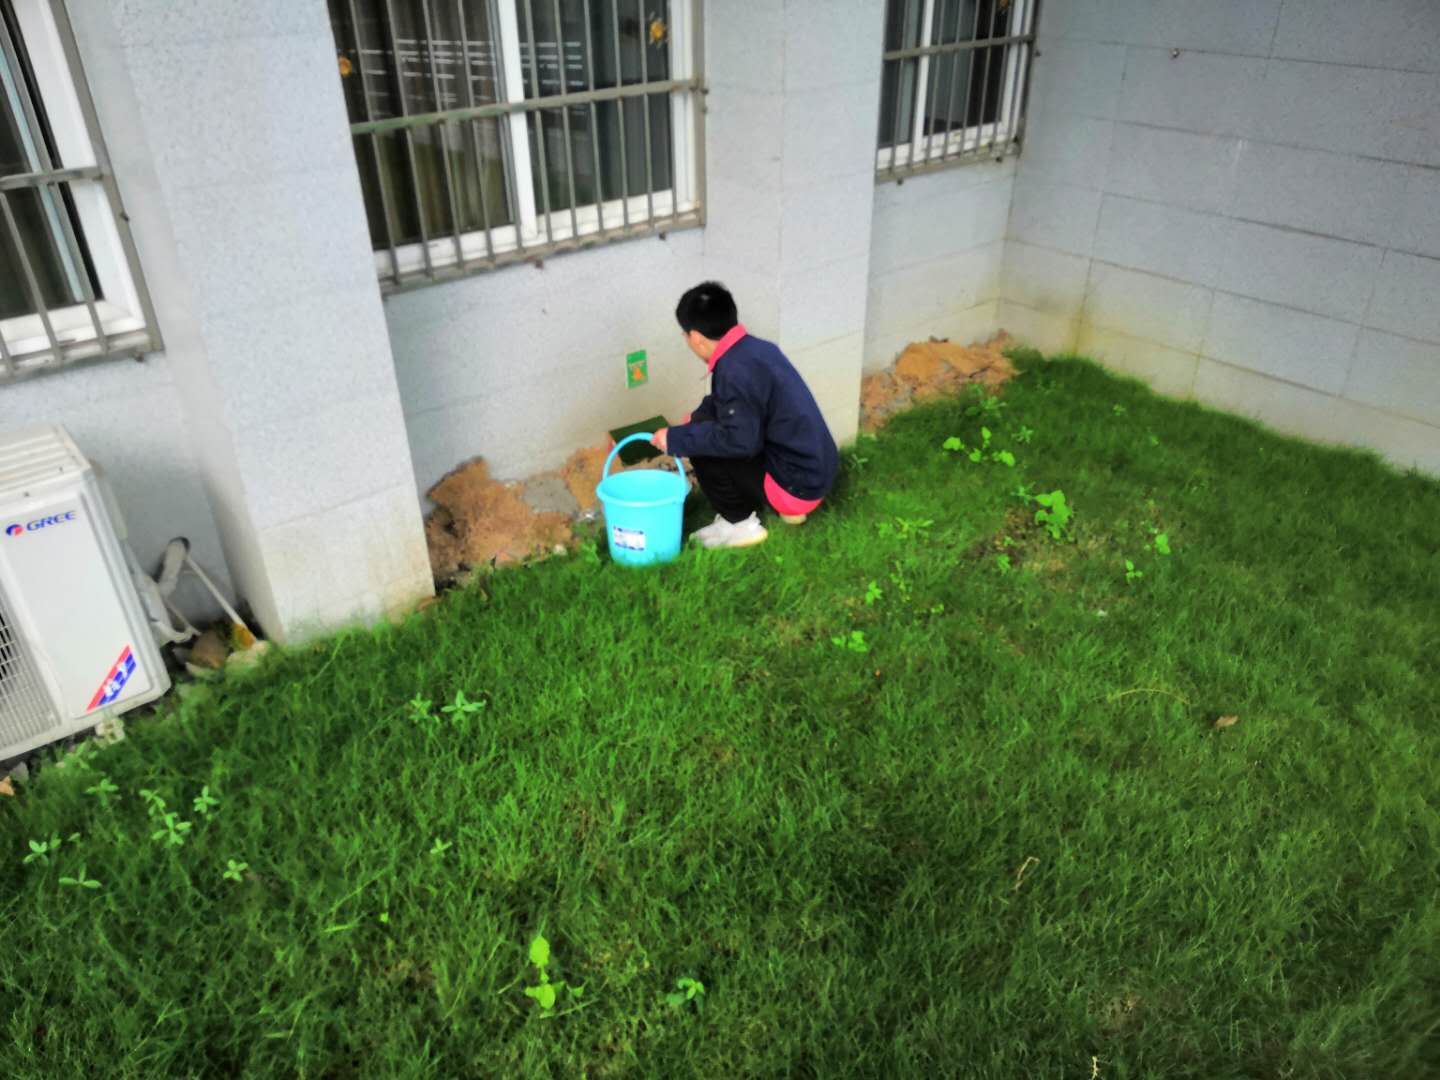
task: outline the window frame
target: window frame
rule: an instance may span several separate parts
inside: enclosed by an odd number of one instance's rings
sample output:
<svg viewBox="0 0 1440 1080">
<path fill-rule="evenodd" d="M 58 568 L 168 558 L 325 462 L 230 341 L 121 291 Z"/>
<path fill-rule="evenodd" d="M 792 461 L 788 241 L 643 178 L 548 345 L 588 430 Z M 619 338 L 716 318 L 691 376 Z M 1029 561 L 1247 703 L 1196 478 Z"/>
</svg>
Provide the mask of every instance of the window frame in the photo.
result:
<svg viewBox="0 0 1440 1080">
<path fill-rule="evenodd" d="M 999 0 L 992 0 L 990 36 L 980 37 L 978 26 L 973 39 L 941 44 L 931 44 L 936 6 L 949 0 L 922 0 L 919 40 L 925 44 L 882 51 L 882 77 L 885 65 L 897 64 L 895 120 L 899 117 L 906 61 L 915 60 L 915 90 L 910 109 L 909 140 L 888 146 L 879 146 L 879 132 L 884 122 L 883 112 L 877 121 L 876 180 L 900 182 L 910 176 L 990 159 L 998 160 L 1019 150 L 1026 119 L 1030 73 L 1033 65 L 1039 0 L 1010 0 L 1012 19 L 1020 32 L 994 37 L 994 16 Z M 983 84 L 987 90 L 990 50 L 1004 47 L 1003 67 L 1000 76 L 1001 94 L 994 122 L 983 119 L 985 96 L 982 91 L 980 122 L 938 136 L 922 133 L 926 105 L 931 89 L 930 68 L 934 57 L 986 48 L 987 77 Z M 969 110 L 968 90 L 962 109 Z M 889 4 L 906 0 L 886 0 Z"/>
<path fill-rule="evenodd" d="M 530 97 L 519 24 L 533 4 L 550 0 L 488 0 L 498 43 L 503 78 L 498 87 L 500 102 L 351 123 L 350 130 L 358 160 L 361 136 L 469 120 L 496 118 L 502 131 L 504 157 L 518 223 L 457 231 L 373 250 L 374 266 L 384 294 L 399 292 L 524 261 L 538 262 L 553 254 L 646 235 L 666 235 L 670 230 L 704 225 L 704 159 L 703 0 L 671 0 L 668 33 L 670 79 L 593 89 L 564 87 L 565 93 Z M 634 97 L 644 100 L 667 93 L 671 116 L 671 186 L 667 189 L 570 208 L 545 209 L 536 204 L 528 116 L 535 113 L 537 125 L 560 122 L 545 112 Z M 395 192 L 382 192 L 387 232 L 394 229 L 390 204 Z M 360 41 L 336 44 L 341 50 L 352 46 L 360 59 Z M 420 0 L 426 14 L 435 0 Z M 362 93 L 368 94 L 361 62 Z M 377 168 L 377 180 L 385 189 L 386 181 Z M 562 54 L 560 66 L 563 81 L 565 68 Z M 351 6 L 352 23 L 359 25 Z"/>
<path fill-rule="evenodd" d="M 0 46 L 17 72 L 19 47 L 28 55 L 34 85 L 0 86 L 0 93 L 18 96 L 22 112 L 16 116 L 40 168 L 0 179 L 0 229 L 6 229 L 21 258 L 22 284 L 37 312 L 0 320 L 0 384 L 86 360 L 140 355 L 163 347 L 126 216 L 119 195 L 63 0 L 10 0 L 21 40 L 14 42 L 0 24 Z M 84 261 L 79 246 L 82 240 L 99 286 L 98 294 L 83 269 L 74 277 L 84 296 L 83 302 L 52 308 L 42 302 L 21 232 L 7 213 L 9 192 L 38 191 L 61 230 L 68 259 Z M 42 104 L 54 144 L 55 161 L 33 110 L 32 96 Z M 67 191 L 74 210 L 73 223 L 62 198 Z"/>
</svg>

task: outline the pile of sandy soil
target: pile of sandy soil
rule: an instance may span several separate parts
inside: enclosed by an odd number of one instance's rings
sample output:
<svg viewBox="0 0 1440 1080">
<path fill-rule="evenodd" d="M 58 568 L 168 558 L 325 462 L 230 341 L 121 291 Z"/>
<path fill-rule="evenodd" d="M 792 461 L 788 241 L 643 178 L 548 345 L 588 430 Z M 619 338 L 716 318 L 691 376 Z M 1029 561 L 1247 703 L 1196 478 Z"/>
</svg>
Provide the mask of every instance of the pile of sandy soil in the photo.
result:
<svg viewBox="0 0 1440 1080">
<path fill-rule="evenodd" d="M 864 431 L 876 431 L 893 415 L 915 403 L 928 400 L 943 394 L 953 394 L 968 385 L 999 386 L 1016 373 L 1003 351 L 1011 339 L 1003 331 L 983 343 L 967 346 L 941 339 L 912 343 L 900 355 L 893 370 L 871 374 L 861 382 L 861 426 Z"/>
<path fill-rule="evenodd" d="M 592 511 L 598 503 L 595 494 L 609 446 L 597 445 L 576 450 L 559 470 L 534 476 L 525 482 L 504 483 L 491 477 L 485 460 L 477 458 L 456 467 L 427 493 L 435 508 L 426 518 L 425 531 L 432 569 L 438 582 L 448 585 L 468 569 L 516 562 L 549 554 L 573 541 L 571 525 L 575 512 Z M 670 458 L 658 457 L 627 468 L 638 469 L 668 466 Z M 612 471 L 629 471 L 617 461 Z M 573 499 L 573 506 L 565 497 L 566 490 Z"/>
<path fill-rule="evenodd" d="M 502 564 L 552 552 L 556 546 L 567 545 L 572 539 L 568 515 L 557 512 L 536 512 L 525 502 L 523 484 L 506 484 L 492 478 L 484 459 L 475 459 L 461 465 L 439 481 L 427 494 L 436 507 L 425 520 L 425 532 L 433 571 L 438 581 L 448 582 L 468 568 Z"/>
<path fill-rule="evenodd" d="M 600 480 L 604 463 L 610 449 L 609 445 L 598 445 L 579 449 L 571 454 L 558 473 L 575 500 L 582 512 L 594 509 L 598 503 L 595 492 Z M 669 468 L 672 459 L 664 456 L 658 456 L 631 466 L 622 465 L 618 457 L 611 471 L 617 473 L 634 469 Z"/>
</svg>

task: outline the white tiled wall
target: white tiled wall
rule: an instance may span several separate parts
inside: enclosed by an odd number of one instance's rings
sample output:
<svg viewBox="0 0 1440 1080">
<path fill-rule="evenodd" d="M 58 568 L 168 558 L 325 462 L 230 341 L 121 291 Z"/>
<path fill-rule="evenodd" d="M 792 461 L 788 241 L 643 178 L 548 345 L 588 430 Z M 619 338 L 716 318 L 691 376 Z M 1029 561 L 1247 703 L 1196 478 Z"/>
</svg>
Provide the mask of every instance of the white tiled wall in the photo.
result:
<svg viewBox="0 0 1440 1080">
<path fill-rule="evenodd" d="M 162 457 L 143 458 L 129 501 L 161 503 L 217 532 L 234 586 L 272 637 L 292 637 L 354 618 L 372 619 L 430 592 L 428 562 L 414 503 L 410 454 L 368 241 L 325 5 L 319 2 L 245 4 L 243 17 L 223 5 L 174 5 L 155 0 L 100 0 L 71 7 L 79 43 L 167 349 L 151 362 L 168 374 L 173 434 Z M 153 422 L 135 401 L 121 400 L 109 431 L 93 433 L 95 442 L 121 446 L 137 423 Z M 387 529 L 384 552 L 355 520 L 356 507 L 374 507 L 399 495 L 411 510 L 402 518 L 377 512 L 374 527 Z M 292 572 L 309 553 L 321 553 L 330 570 L 298 580 Z M 84 382 L 121 376 L 113 362 L 62 376 Z M 163 526 L 142 542 L 141 559 L 152 558 Z M 179 469 L 185 482 L 167 486 L 165 469 Z"/>
<path fill-rule="evenodd" d="M 1433 166 L 1440 162 L 1440 6 L 1414 0 L 1372 6 L 1327 0 L 1312 2 L 1075 0 L 1047 7 L 1041 23 L 1030 128 L 1015 187 L 999 308 L 1001 324 L 1047 348 L 1077 348 L 1179 395 L 1191 395 L 1314 437 L 1372 445 L 1399 464 L 1440 468 L 1440 339 L 1440 181 Z"/>
</svg>

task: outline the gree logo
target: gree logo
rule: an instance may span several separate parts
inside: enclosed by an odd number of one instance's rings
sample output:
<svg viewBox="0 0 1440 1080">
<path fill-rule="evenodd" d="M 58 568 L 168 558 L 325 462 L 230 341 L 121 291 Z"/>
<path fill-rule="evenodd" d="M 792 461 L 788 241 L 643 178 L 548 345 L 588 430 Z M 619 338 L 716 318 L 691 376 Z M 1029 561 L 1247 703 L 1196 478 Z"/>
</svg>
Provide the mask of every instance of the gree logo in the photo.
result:
<svg viewBox="0 0 1440 1080">
<path fill-rule="evenodd" d="M 11 537 L 17 537 L 28 532 L 34 532 L 45 528 L 70 522 L 75 521 L 75 510 L 36 519 L 26 523 L 13 523 L 6 527 L 5 534 Z"/>
</svg>

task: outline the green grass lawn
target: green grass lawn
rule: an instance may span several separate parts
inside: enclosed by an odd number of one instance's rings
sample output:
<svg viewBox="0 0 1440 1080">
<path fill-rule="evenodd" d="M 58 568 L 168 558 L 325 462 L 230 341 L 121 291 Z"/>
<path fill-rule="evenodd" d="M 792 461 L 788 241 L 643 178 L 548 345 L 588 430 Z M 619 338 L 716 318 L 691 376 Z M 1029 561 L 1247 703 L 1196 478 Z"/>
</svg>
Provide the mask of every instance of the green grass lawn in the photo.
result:
<svg viewBox="0 0 1440 1080">
<path fill-rule="evenodd" d="M 0 1014 L 9 1076 L 1014 1077 L 1415 1077 L 1440 1074 L 1440 697 L 1440 486 L 1358 454 L 1290 442 L 1237 419 L 1158 398 L 1083 361 L 1031 361 L 991 413 L 970 399 L 917 408 L 853 450 L 831 508 L 749 552 L 692 552 L 658 571 L 628 572 L 589 552 L 495 575 L 404 623 L 278 654 L 252 674 L 177 700 L 120 744 L 43 773 L 0 807 Z M 1065 492 L 1074 539 L 1052 541 L 1016 489 Z M 541 1009 L 527 947 L 538 932 L 549 941 L 556 1007 Z M 1015 466 L 941 449 L 948 437 L 977 446 L 984 425 Z M 141 788 L 193 826 L 172 846 Z M 680 978 L 699 979 L 705 993 L 678 1006 L 665 1000 Z M 63 838 L 50 861 L 21 862 L 32 839 Z M 219 803 L 203 815 L 191 807 L 205 785 Z"/>
</svg>

